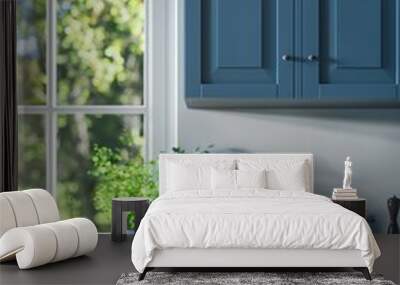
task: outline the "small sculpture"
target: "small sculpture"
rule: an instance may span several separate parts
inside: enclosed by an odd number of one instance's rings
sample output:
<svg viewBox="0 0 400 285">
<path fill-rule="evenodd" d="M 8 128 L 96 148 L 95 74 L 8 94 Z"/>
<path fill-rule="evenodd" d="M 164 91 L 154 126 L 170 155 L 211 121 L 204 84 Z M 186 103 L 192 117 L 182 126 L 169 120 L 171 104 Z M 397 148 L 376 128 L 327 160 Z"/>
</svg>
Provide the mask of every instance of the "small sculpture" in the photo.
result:
<svg viewBox="0 0 400 285">
<path fill-rule="evenodd" d="M 400 199 L 395 196 L 392 196 L 394 197 L 388 199 L 387 203 L 389 212 L 390 222 L 387 233 L 390 234 L 399 234 L 399 226 L 397 223 L 397 217 L 399 210 L 400 203 Z"/>
<path fill-rule="evenodd" d="M 350 156 L 348 156 L 347 155 L 346 160 L 344 163 L 345 166 L 343 184 L 343 189 L 352 189 L 351 185 L 352 179 L 352 163 L 350 159 Z"/>
</svg>

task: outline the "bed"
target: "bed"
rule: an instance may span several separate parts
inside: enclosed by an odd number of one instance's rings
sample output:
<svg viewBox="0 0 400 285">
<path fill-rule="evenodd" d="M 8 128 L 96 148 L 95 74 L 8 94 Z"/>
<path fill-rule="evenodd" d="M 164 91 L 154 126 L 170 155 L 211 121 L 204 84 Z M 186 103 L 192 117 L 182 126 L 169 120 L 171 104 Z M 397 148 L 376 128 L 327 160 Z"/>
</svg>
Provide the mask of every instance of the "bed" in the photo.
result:
<svg viewBox="0 0 400 285">
<path fill-rule="evenodd" d="M 313 194 L 313 154 L 161 154 L 159 162 L 159 186 L 160 196 L 151 205 L 140 225 L 132 243 L 132 261 L 136 269 L 141 273 L 138 279 L 143 279 L 147 271 L 161 267 L 208 267 L 263 268 L 272 267 L 351 267 L 363 272 L 365 278 L 370 279 L 374 261 L 381 254 L 367 222 L 360 216 L 332 202 L 329 198 Z"/>
</svg>

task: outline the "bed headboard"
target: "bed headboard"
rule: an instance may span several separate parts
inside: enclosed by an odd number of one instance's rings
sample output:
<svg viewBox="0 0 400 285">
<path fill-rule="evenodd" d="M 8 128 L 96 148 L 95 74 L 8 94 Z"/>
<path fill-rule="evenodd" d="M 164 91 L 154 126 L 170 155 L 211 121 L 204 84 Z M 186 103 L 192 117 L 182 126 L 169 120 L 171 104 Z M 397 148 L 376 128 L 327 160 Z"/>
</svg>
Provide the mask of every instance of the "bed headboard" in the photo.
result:
<svg viewBox="0 0 400 285">
<path fill-rule="evenodd" d="M 306 161 L 309 169 L 308 173 L 309 189 L 305 189 L 309 192 L 313 193 L 314 177 L 313 158 L 313 154 L 307 153 L 290 153 L 286 154 L 276 153 L 256 153 L 254 154 L 160 154 L 159 159 L 159 191 L 161 196 L 165 191 L 166 180 L 167 170 L 167 164 L 170 160 L 171 162 L 184 159 L 185 160 L 218 160 L 222 159 L 225 160 L 230 159 L 234 160 L 247 158 L 246 159 L 252 158 L 257 159 L 268 159 L 275 160 L 284 159 L 291 160 L 289 159 L 298 160 L 302 160 Z"/>
</svg>

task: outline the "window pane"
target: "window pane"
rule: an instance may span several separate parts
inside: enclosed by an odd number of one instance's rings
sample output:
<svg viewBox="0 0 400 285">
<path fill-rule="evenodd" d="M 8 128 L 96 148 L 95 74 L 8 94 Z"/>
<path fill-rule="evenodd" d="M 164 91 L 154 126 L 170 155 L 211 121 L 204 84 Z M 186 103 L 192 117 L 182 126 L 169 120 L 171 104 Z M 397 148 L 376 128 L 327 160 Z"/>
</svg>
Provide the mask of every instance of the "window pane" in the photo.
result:
<svg viewBox="0 0 400 285">
<path fill-rule="evenodd" d="M 18 185 L 19 189 L 34 188 L 46 188 L 46 165 L 45 142 L 45 124 L 43 115 L 19 115 L 18 128 L 18 166 L 19 170 Z"/>
<path fill-rule="evenodd" d="M 17 91 L 19 103 L 25 105 L 37 105 L 46 104 L 46 26 L 46 0 L 18 0 L 17 3 Z"/>
<path fill-rule="evenodd" d="M 93 220 L 101 231 L 111 231 L 110 226 L 111 216 L 95 209 L 100 206 L 94 202 L 94 195 L 100 185 L 90 171 L 94 171 L 94 165 L 91 158 L 95 155 L 95 145 L 104 146 L 114 151 L 118 148 L 122 148 L 129 152 L 132 158 L 141 159 L 144 141 L 143 136 L 143 115 L 94 115 L 75 114 L 71 115 L 59 115 L 58 120 L 58 175 L 57 198 L 62 218 L 67 218 L 81 216 L 86 216 Z M 111 198 L 113 194 L 112 189 L 106 190 L 106 195 L 111 195 L 106 200 L 107 205 L 111 210 Z M 104 155 L 100 155 L 101 159 L 107 160 Z M 130 145 L 128 138 L 133 141 Z"/>
<path fill-rule="evenodd" d="M 144 28 L 144 5 L 143 0 L 94 1 L 75 0 L 58 0 L 57 17 L 57 30 L 58 44 L 57 67 L 58 103 L 63 105 L 68 104 L 76 105 L 93 104 L 107 105 L 114 104 L 130 104 L 139 105 L 143 104 L 143 62 Z"/>
</svg>

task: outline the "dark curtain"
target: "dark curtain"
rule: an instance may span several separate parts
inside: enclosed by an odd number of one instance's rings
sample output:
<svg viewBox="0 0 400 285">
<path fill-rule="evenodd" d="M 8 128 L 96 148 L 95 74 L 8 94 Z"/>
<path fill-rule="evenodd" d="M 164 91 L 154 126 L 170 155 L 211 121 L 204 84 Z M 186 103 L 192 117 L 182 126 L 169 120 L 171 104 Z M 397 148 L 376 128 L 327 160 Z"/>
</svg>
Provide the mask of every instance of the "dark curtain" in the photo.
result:
<svg viewBox="0 0 400 285">
<path fill-rule="evenodd" d="M 13 191 L 17 190 L 18 180 L 17 175 L 18 171 L 17 166 L 17 109 L 16 86 L 16 0 L 0 0 L 0 113 L 0 156 L 0 191 Z"/>
</svg>

